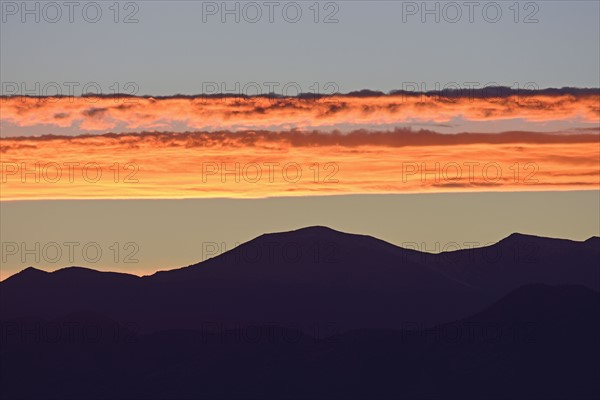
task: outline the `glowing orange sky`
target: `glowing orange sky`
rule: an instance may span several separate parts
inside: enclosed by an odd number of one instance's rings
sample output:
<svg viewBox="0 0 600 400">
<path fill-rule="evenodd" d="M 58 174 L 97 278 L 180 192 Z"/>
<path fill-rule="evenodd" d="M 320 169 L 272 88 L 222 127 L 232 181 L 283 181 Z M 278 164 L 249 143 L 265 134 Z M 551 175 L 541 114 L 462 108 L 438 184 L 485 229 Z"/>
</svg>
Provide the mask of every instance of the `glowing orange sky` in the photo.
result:
<svg viewBox="0 0 600 400">
<path fill-rule="evenodd" d="M 599 189 L 599 128 L 580 129 L 581 134 L 548 134 L 528 132 L 515 132 L 500 134 L 440 134 L 429 131 L 399 130 L 384 132 L 363 129 L 344 134 L 298 130 L 307 127 L 320 128 L 342 124 L 350 126 L 394 124 L 418 120 L 443 123 L 458 117 L 464 121 L 484 121 L 492 126 L 506 119 L 516 119 L 535 122 L 567 121 L 594 124 L 600 119 L 600 96 L 596 90 L 558 90 L 519 95 L 455 97 L 364 93 L 311 98 L 289 97 L 210 98 L 177 96 L 154 99 L 149 97 L 70 97 L 54 98 L 0 97 L 2 123 L 52 132 L 52 128 L 68 128 L 77 134 L 70 136 L 26 136 L 1 139 L 2 171 L 2 200 L 96 198 L 185 198 L 234 197 L 249 198 L 296 195 L 418 192 Z M 143 133 L 101 134 L 132 129 Z M 265 130 L 242 130 L 251 125 Z M 94 135 L 76 135 L 86 131 L 98 132 Z M 193 132 L 180 132 L 187 127 Z"/>
<path fill-rule="evenodd" d="M 599 136 L 597 132 L 575 135 L 527 133 L 443 135 L 430 132 L 416 132 L 398 130 L 393 132 L 358 132 L 348 135 L 290 132 L 155 133 L 67 137 L 38 137 L 1 140 L 2 162 L 2 200 L 33 199 L 116 198 L 191 198 L 228 197 L 249 198 L 298 195 L 475 191 L 554 190 L 599 189 Z M 81 169 L 88 167 L 85 176 Z"/>
</svg>

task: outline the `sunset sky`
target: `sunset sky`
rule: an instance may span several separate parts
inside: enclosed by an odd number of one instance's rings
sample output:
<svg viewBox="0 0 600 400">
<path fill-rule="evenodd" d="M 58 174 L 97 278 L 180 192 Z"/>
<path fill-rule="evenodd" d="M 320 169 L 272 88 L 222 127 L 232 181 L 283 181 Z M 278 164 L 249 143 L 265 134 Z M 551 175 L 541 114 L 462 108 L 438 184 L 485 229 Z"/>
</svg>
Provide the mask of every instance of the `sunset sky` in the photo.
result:
<svg viewBox="0 0 600 400">
<path fill-rule="evenodd" d="M 3 139 L 1 143 L 3 200 L 133 198 L 202 198 L 221 197 L 244 198 L 349 194 L 475 191 L 592 190 L 597 188 L 599 176 L 598 126 L 600 94 L 593 90 L 564 90 L 550 92 L 465 95 L 452 98 L 448 95 L 384 94 L 329 96 L 319 99 L 249 97 L 245 98 L 131 98 L 123 99 L 101 98 L 92 103 L 86 98 L 3 98 L 2 120 L 20 127 L 48 126 L 95 132 L 87 135 L 27 136 Z M 487 133 L 438 133 L 433 130 L 414 130 L 402 127 L 414 122 L 445 124 L 458 118 L 463 120 L 462 129 L 472 121 L 483 121 L 492 126 L 503 120 L 521 120 L 522 131 Z M 552 132 L 528 132 L 539 124 L 551 125 L 560 122 L 571 127 Z M 394 130 L 376 130 L 372 126 L 397 124 Z M 113 134 L 122 126 L 141 132 Z M 323 130 L 340 125 L 347 127 L 344 131 Z M 185 127 L 185 132 L 174 132 L 176 127 Z"/>
<path fill-rule="evenodd" d="M 521 1 L 518 14 L 503 2 L 496 22 L 476 9 L 471 22 L 465 13 L 455 24 L 441 7 L 438 21 L 398 2 L 321 2 L 318 16 L 305 2 L 298 23 L 274 14 L 275 21 L 221 20 L 220 11 L 208 10 L 199 2 L 172 2 L 173 6 L 147 1 L 130 10 L 122 2 L 119 16 L 106 6 L 98 22 L 91 23 L 75 12 L 73 22 L 63 19 L 55 23 L 20 15 L 21 9 L 2 5 L 0 126 L 2 241 L 2 279 L 33 263 L 50 270 L 87 260 L 63 260 L 49 263 L 13 254 L 13 243 L 32 247 L 78 239 L 101 243 L 136 243 L 143 257 L 136 264 L 102 261 L 91 267 L 141 274 L 202 260 L 202 242 L 227 242 L 229 246 L 271 230 L 286 230 L 314 224 L 370 234 L 400 245 L 405 242 L 449 243 L 455 240 L 488 243 L 516 231 L 581 240 L 600 233 L 600 104 L 599 2 L 542 2 L 534 10 Z M 122 21 L 129 12 L 134 17 L 128 24 Z"/>
</svg>

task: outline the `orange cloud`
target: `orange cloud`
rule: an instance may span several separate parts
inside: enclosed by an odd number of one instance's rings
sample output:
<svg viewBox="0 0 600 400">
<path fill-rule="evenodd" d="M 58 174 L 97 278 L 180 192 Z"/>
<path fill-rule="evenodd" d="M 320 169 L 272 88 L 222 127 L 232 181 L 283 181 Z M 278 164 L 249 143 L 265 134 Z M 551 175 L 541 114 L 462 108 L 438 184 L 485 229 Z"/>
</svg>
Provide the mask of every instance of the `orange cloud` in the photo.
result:
<svg viewBox="0 0 600 400">
<path fill-rule="evenodd" d="M 35 199 L 124 198 L 196 198 L 219 197 L 249 198 L 305 195 L 473 191 L 552 190 L 599 189 L 599 135 L 597 131 L 578 135 L 515 132 L 496 134 L 469 134 L 447 135 L 426 131 L 397 130 L 390 132 L 355 131 L 349 134 L 332 134 L 316 132 L 276 132 L 268 131 L 114 134 L 71 137 L 48 136 L 0 139 L 2 200 Z"/>
<path fill-rule="evenodd" d="M 416 94 L 403 92 L 371 95 L 360 92 L 353 94 L 315 97 L 309 96 L 270 98 L 266 96 L 242 97 L 227 97 L 179 96 L 158 98 L 144 97 L 76 97 L 42 98 L 16 96 L 0 97 L 1 121 L 24 127 L 43 125 L 65 128 L 72 127 L 84 131 L 107 132 L 121 129 L 136 130 L 162 130 L 177 131 L 180 126 L 191 130 L 242 129 L 268 129 L 283 130 L 295 128 L 305 129 L 332 126 L 339 124 L 390 124 L 409 123 L 419 121 L 448 122 L 455 118 L 461 118 L 467 121 L 497 121 L 517 118 L 537 122 L 563 120 L 575 120 L 583 122 L 597 122 L 600 117 L 600 96 L 597 90 L 586 89 L 556 90 L 521 94 L 509 93 L 497 96 L 488 95 L 453 96 L 437 94 Z"/>
</svg>

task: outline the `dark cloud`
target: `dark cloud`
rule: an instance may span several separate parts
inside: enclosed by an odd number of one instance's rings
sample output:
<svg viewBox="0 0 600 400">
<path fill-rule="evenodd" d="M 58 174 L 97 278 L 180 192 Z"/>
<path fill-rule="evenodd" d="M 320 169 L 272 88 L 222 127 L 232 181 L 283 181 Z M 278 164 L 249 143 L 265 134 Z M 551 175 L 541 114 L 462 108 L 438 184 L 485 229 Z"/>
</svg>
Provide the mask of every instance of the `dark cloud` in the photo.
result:
<svg viewBox="0 0 600 400">
<path fill-rule="evenodd" d="M 164 96 L 153 96 L 149 95 L 137 96 L 122 93 L 116 94 L 92 94 L 81 96 L 101 99 L 120 98 L 141 98 L 153 100 L 182 99 L 237 99 L 260 98 L 283 99 L 291 98 L 312 100 L 330 97 L 343 97 L 354 98 L 377 97 L 413 97 L 420 96 L 453 99 L 464 98 L 476 98 L 480 99 L 499 98 L 507 98 L 517 96 L 529 97 L 536 96 L 559 96 L 570 95 L 575 97 L 586 96 L 600 96 L 600 88 L 579 88 L 571 87 L 536 89 L 516 89 L 504 86 L 489 86 L 481 88 L 450 88 L 442 90 L 420 91 L 414 91 L 398 89 L 385 92 L 366 89 L 344 93 L 323 94 L 307 93 L 301 93 L 295 96 L 283 96 L 275 94 L 264 94 L 250 95 L 231 93 L 220 93 L 185 95 L 179 94 Z M 52 99 L 69 98 L 69 96 L 11 96 L 0 96 L 0 99 L 5 99 L 19 97 L 26 97 L 34 99 Z"/>
<path fill-rule="evenodd" d="M 87 117 L 100 117 L 104 115 L 108 110 L 108 108 L 92 108 L 82 111 L 82 114 Z"/>
<path fill-rule="evenodd" d="M 146 140 L 153 141 L 160 145 L 194 147 L 231 146 L 260 146 L 272 144 L 279 144 L 297 147 L 318 146 L 341 146 L 351 148 L 361 146 L 386 146 L 391 147 L 484 144 L 564 144 L 581 143 L 600 144 L 600 135 L 592 133 L 571 133 L 567 134 L 514 131 L 499 133 L 468 133 L 446 134 L 424 129 L 399 128 L 389 131 L 378 131 L 362 129 L 344 133 L 336 131 L 330 133 L 317 131 L 270 131 L 264 130 L 242 131 L 222 131 L 164 132 L 112 133 L 97 135 L 88 134 L 79 136 L 53 135 L 45 135 L 37 137 L 20 137 L 10 138 L 11 141 L 33 141 L 67 140 L 74 141 L 97 137 L 107 138 L 131 144 Z M 579 159 L 579 157 L 555 156 L 559 158 L 569 158 Z M 519 146 L 514 146 L 513 151 L 519 151 Z"/>
</svg>

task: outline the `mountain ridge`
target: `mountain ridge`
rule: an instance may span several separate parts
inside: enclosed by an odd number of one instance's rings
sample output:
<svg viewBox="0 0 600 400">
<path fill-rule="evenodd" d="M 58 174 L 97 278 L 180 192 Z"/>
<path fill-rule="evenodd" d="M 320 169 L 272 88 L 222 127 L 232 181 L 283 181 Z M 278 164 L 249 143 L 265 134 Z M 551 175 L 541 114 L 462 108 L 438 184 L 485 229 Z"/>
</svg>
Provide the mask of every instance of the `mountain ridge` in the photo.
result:
<svg viewBox="0 0 600 400">
<path fill-rule="evenodd" d="M 280 231 L 264 233 L 249 240 L 225 252 L 202 261 L 187 265 L 166 270 L 159 270 L 151 274 L 140 276 L 123 272 L 111 271 L 102 271 L 87 267 L 77 266 L 67 266 L 51 271 L 47 271 L 31 266 L 28 267 L 0 281 L 1 284 L 16 276 L 24 273 L 29 274 L 36 271 L 52 274 L 59 272 L 75 271 L 80 272 L 84 270 L 88 272 L 98 272 L 115 274 L 141 278 L 150 278 L 159 275 L 176 271 L 180 271 L 205 265 L 209 261 L 215 258 L 221 257 L 226 255 L 245 245 L 252 245 L 258 242 L 269 239 L 289 237 L 293 235 L 298 236 L 314 235 L 321 239 L 328 238 L 350 238 L 354 240 L 359 239 L 368 240 L 381 246 L 389 246 L 391 251 L 405 251 L 410 252 L 414 255 L 421 255 L 425 257 L 432 254 L 442 255 L 465 251 L 491 248 L 500 244 L 509 243 L 521 243 L 524 241 L 553 241 L 556 243 L 567 243 L 596 245 L 600 246 L 600 236 L 594 236 L 582 241 L 561 238 L 547 237 L 517 232 L 512 233 L 495 243 L 483 246 L 466 249 L 449 250 L 438 253 L 432 253 L 399 246 L 394 244 L 370 235 L 351 233 L 340 231 L 326 226 L 318 225 L 313 225 L 289 231 Z"/>
<path fill-rule="evenodd" d="M 87 311 L 76 312 L 47 321 L 7 321 L 3 339 L 8 345 L 0 347 L 1 365 L 0 384 L 3 396 L 27 400 L 43 398 L 50 392 L 58 398 L 71 400 L 89 398 L 106 400 L 118 398 L 166 400 L 175 398 L 286 399 L 311 399 L 336 398 L 352 399 L 379 398 L 525 400 L 559 398 L 594 399 L 600 389 L 598 358 L 600 354 L 600 322 L 597 317 L 600 307 L 600 293 L 581 286 L 557 285 L 527 285 L 514 290 L 490 306 L 465 319 L 427 330 L 410 322 L 401 330 L 383 330 L 365 329 L 341 332 L 323 327 L 308 334 L 286 325 L 255 325 L 252 330 L 210 324 L 202 330 L 167 330 L 151 333 L 140 333 L 132 326 L 122 326 L 105 315 Z M 24 384 L 20 376 L 27 376 L 35 385 Z M 33 329 L 37 325 L 40 332 L 53 332 L 49 337 Z"/>
</svg>

